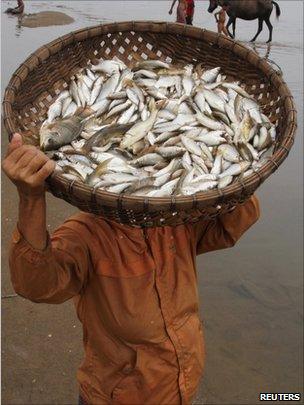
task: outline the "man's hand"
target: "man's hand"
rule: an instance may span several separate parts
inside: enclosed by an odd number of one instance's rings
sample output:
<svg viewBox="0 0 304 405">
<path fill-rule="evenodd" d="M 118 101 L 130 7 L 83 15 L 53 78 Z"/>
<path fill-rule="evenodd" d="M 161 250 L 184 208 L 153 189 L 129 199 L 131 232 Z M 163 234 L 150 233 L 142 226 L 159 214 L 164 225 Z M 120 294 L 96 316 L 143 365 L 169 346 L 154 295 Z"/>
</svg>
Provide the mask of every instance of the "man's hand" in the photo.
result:
<svg viewBox="0 0 304 405">
<path fill-rule="evenodd" d="M 34 197 L 43 195 L 45 191 L 45 179 L 55 170 L 55 162 L 51 160 L 42 152 L 33 146 L 29 145 L 23 145 L 21 134 L 14 134 L 12 139 L 8 147 L 6 155 L 2 163 L 2 169 L 10 179 L 16 186 L 20 195 L 23 195 L 29 197 L 33 196 Z"/>
<path fill-rule="evenodd" d="M 169 15 L 172 15 L 173 10 L 172 7 L 169 11 Z"/>
<path fill-rule="evenodd" d="M 43 250 L 47 244 L 46 219 L 45 184 L 45 180 L 54 170 L 55 166 L 55 162 L 51 160 L 42 152 L 33 146 L 27 145 L 23 145 L 21 134 L 14 134 L 12 139 L 8 147 L 6 156 L 2 163 L 2 167 L 5 173 L 16 186 L 19 193 L 19 213 L 18 226 L 19 230 L 25 239 L 36 249 Z"/>
</svg>

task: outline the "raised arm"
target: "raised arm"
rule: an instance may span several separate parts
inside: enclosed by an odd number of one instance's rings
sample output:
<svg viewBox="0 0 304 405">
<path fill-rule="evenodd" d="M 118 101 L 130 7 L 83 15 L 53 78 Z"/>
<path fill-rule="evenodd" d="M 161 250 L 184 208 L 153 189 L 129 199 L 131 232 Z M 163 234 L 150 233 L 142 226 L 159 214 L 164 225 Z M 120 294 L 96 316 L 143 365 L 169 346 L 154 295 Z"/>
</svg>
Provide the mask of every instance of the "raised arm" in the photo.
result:
<svg viewBox="0 0 304 405">
<path fill-rule="evenodd" d="M 178 0 L 173 0 L 170 10 L 169 11 L 170 16 L 171 15 L 173 11 L 173 9 L 175 5 L 175 4 L 177 1 Z"/>
<path fill-rule="evenodd" d="M 243 204 L 238 206 L 232 211 L 219 216 L 215 220 L 207 221 L 203 220 L 197 223 L 194 228 L 196 234 L 197 250 L 197 254 L 201 254 L 207 252 L 226 248 L 234 246 L 235 244 L 241 237 L 260 217 L 260 211 L 258 199 L 254 196 L 252 196 Z"/>
<path fill-rule="evenodd" d="M 33 301 L 38 302 L 60 303 L 79 293 L 84 284 L 88 274 L 89 256 L 84 240 L 73 227 L 65 225 L 56 232 L 51 240 L 47 234 L 46 225 L 45 179 L 53 172 L 55 163 L 33 146 L 23 145 L 21 135 L 15 134 L 8 148 L 7 154 L 2 163 L 3 170 L 16 186 L 19 194 L 19 216 L 18 225 L 13 235 L 9 258 L 12 283 L 17 293 Z"/>
<path fill-rule="evenodd" d="M 218 13 L 217 11 L 214 15 L 214 16 L 216 20 L 217 23 L 219 21 L 218 17 L 220 14 L 220 10 Z"/>
<path fill-rule="evenodd" d="M 19 196 L 19 219 L 18 224 L 20 230 L 28 242 L 36 249 L 44 249 L 46 245 L 46 215 L 45 192 L 45 180 L 53 171 L 56 164 L 34 146 L 27 145 L 23 145 L 21 134 L 14 134 L 14 135 L 8 147 L 6 156 L 2 163 L 3 170 L 13 183 L 16 185 Z"/>
</svg>

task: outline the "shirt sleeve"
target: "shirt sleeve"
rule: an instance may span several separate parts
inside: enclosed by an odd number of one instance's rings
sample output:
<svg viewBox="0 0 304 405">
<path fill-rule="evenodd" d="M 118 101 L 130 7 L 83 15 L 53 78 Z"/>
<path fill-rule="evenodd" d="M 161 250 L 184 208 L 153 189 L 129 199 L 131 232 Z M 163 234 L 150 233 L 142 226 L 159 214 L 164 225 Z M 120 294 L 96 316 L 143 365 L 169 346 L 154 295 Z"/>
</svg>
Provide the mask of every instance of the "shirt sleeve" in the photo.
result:
<svg viewBox="0 0 304 405">
<path fill-rule="evenodd" d="M 11 242 L 9 257 L 9 263 L 11 275 L 11 280 L 16 293 L 34 302 L 43 303 L 52 303 L 56 304 L 61 303 L 79 294 L 86 284 L 89 275 L 90 261 L 89 250 L 85 242 L 85 239 L 77 228 L 77 223 L 72 221 L 68 221 L 55 231 L 51 238 L 48 236 L 48 241 L 47 246 L 44 251 L 34 249 L 25 239 L 16 227 Z"/>
<path fill-rule="evenodd" d="M 256 196 L 251 196 L 244 204 L 236 206 L 236 208 L 232 211 L 219 216 L 215 219 L 210 221 L 202 220 L 195 225 L 196 240 L 197 246 L 197 255 L 208 252 L 234 246 L 235 244 L 241 237 L 260 217 L 260 209 L 258 200 Z"/>
</svg>

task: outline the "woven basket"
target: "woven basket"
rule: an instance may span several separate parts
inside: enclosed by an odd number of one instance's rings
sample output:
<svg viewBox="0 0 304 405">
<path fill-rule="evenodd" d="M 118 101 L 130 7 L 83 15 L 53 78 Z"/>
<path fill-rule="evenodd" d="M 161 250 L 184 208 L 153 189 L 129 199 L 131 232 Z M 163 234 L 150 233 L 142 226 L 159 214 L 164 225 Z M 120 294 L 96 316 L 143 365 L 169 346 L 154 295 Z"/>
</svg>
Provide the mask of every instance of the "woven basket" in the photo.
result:
<svg viewBox="0 0 304 405">
<path fill-rule="evenodd" d="M 247 92 L 253 95 L 261 106 L 263 111 L 277 127 L 278 137 L 273 155 L 259 170 L 242 180 L 237 180 L 229 186 L 221 190 L 217 189 L 185 197 L 157 198 L 135 197 L 119 195 L 99 190 L 94 191 L 88 186 L 77 181 L 70 181 L 55 173 L 47 180 L 49 191 L 54 195 L 63 199 L 82 210 L 125 224 L 136 226 L 175 226 L 188 221 L 196 221 L 202 216 L 209 219 L 227 211 L 233 206 L 246 200 L 281 164 L 287 156 L 294 142 L 294 137 L 297 125 L 297 115 L 292 96 L 281 75 L 264 59 L 240 43 L 216 33 L 186 25 L 157 22 L 138 21 L 107 24 L 79 30 L 59 38 L 40 48 L 27 59 L 13 75 L 5 92 L 3 105 L 5 126 L 10 136 L 15 132 L 21 132 L 27 139 L 37 137 L 41 123 L 45 120 L 48 109 L 58 94 L 68 87 L 71 76 L 80 68 L 86 66 L 93 58 L 102 58 L 111 59 L 116 55 L 127 64 L 144 59 L 160 59 L 173 64 L 193 64 L 202 63 L 203 67 L 210 68 L 221 66 L 223 72 L 230 80 L 239 80 L 244 86 Z"/>
</svg>

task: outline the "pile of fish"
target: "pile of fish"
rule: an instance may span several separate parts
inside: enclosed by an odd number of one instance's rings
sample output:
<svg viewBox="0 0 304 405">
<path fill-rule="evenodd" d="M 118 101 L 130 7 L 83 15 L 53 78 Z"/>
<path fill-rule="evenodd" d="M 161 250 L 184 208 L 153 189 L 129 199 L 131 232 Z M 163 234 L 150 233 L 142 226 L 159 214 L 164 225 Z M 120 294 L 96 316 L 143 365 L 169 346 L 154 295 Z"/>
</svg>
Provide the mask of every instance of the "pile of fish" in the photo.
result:
<svg viewBox="0 0 304 405">
<path fill-rule="evenodd" d="M 220 71 L 220 66 L 206 71 L 201 65 L 174 66 L 159 60 L 138 61 L 128 68 L 118 57 L 111 60 L 99 60 L 82 69 L 72 77 L 68 90 L 63 91 L 49 108 L 47 120 L 42 124 L 40 131 L 40 148 L 57 162 L 56 171 L 68 179 L 80 181 L 92 187 L 115 193 L 137 196 L 159 197 L 190 195 L 215 188 L 224 188 L 240 177 L 246 177 L 258 169 L 273 152 L 276 131 L 275 127 L 261 110 L 257 102 L 236 82 L 230 82 Z"/>
</svg>

